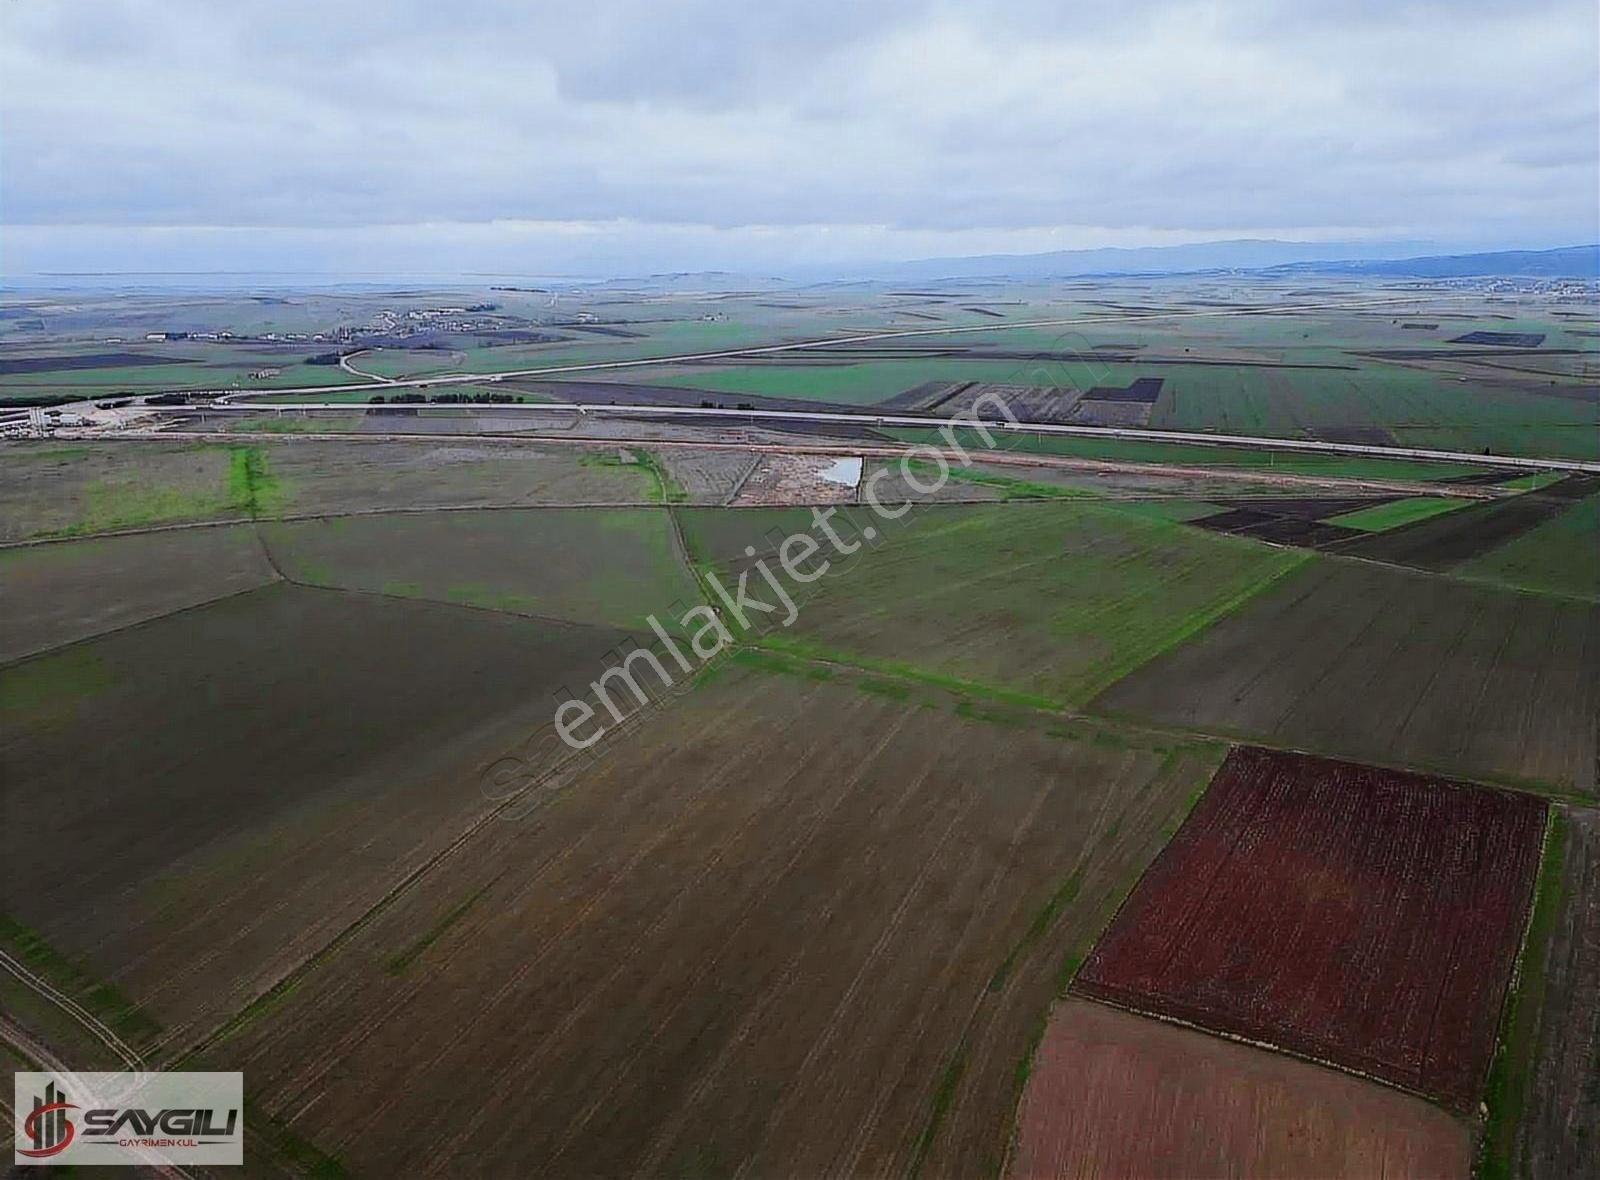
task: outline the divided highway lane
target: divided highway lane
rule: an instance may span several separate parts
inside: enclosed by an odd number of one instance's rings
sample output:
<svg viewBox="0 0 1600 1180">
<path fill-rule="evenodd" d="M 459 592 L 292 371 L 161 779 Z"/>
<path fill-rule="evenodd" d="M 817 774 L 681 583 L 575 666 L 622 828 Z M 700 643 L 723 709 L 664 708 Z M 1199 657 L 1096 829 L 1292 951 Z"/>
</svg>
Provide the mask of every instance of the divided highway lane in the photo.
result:
<svg viewBox="0 0 1600 1180">
<path fill-rule="evenodd" d="M 1270 437 L 1116 427 L 1100 427 L 985 419 L 982 424 L 992 432 L 1121 439 L 1160 443 L 1214 445 L 1392 459 L 1402 458 L 1531 470 L 1551 470 L 1600 473 L 1600 461 L 1515 456 Z M 927 416 L 756 409 L 745 410 L 675 406 L 543 402 L 497 404 L 486 408 L 495 416 L 558 413 L 635 418 L 650 416 L 668 418 L 698 417 L 749 422 L 764 420 L 922 428 L 939 428 L 950 420 Z M 285 412 L 334 412 L 348 415 L 357 409 L 376 409 L 361 403 L 289 403 L 253 401 L 246 403 L 221 403 L 188 411 L 194 414 Z M 960 419 L 962 427 L 972 428 L 972 420 Z M 425 408 L 419 405 L 395 407 L 404 409 Z"/>
</svg>

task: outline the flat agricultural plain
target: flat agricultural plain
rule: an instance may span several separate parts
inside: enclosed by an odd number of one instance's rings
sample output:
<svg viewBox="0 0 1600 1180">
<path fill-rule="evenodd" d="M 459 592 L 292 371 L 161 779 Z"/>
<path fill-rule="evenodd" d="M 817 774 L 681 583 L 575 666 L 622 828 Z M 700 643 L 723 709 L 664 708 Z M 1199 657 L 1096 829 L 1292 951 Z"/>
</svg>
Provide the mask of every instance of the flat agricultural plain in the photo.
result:
<svg viewBox="0 0 1600 1180">
<path fill-rule="evenodd" d="M 1078 993 L 1276 1046 L 1398 1084 L 1462 1111 L 1475 1109 L 1495 1043 L 1501 1005 L 1516 957 L 1539 860 L 1546 813 L 1544 801 L 1419 776 L 1256 748 L 1235 748 L 1172 843 L 1148 872 L 1073 982 Z"/>
<path fill-rule="evenodd" d="M 932 507 L 884 543 L 813 585 L 790 632 L 770 631 L 762 642 L 810 655 L 834 658 L 915 677 L 970 683 L 1014 693 L 1043 705 L 1082 703 L 1122 675 L 1251 598 L 1304 559 L 1304 555 L 1095 504 L 1073 501 L 968 507 Z"/>
<path fill-rule="evenodd" d="M 1108 729 L 1081 740 L 976 720 L 826 680 L 758 671 L 734 662 L 624 738 L 574 783 L 519 820 L 491 822 L 419 884 L 381 909 L 345 944 L 205 1052 L 208 1067 L 245 1070 L 258 1112 L 355 1173 L 468 1172 L 492 1158 L 500 1171 L 526 1175 L 977 1175 L 999 1171 L 1025 1063 L 1052 999 L 1218 762 L 1216 746 L 1140 744 Z"/>
<path fill-rule="evenodd" d="M 1193 1180 L 1200 1178 L 1366 1180 L 1379 1176 L 1433 1180 L 1466 1180 L 1473 1167 L 1467 1126 L 1420 1098 L 1290 1057 L 1087 1001 L 1070 999 L 1057 1006 L 1034 1061 L 1020 1109 L 1016 1150 L 1008 1174 L 1014 1180 Z"/>
<path fill-rule="evenodd" d="M 1261 740 L 1363 761 L 1426 769 L 1568 793 L 1594 793 L 1596 786 L 1597 733 L 1594 718 L 1600 714 L 1600 605 L 1458 582 L 1450 578 L 1336 559 L 1317 558 L 1209 629 L 1140 668 L 1097 697 L 1093 709 L 1224 735 Z"/>
<path fill-rule="evenodd" d="M 257 997 L 493 805 L 478 781 L 478 771 L 550 716 L 556 686 L 586 678 L 623 634 L 445 605 L 274 584 L 0 667 L 0 766 L 6 779 L 0 837 L 5 916 L 137 1003 L 170 1032 L 204 1027 Z"/>
<path fill-rule="evenodd" d="M 421 598 L 529 615 L 647 630 L 646 616 L 657 611 L 666 625 L 682 615 L 672 604 L 699 602 L 699 591 L 677 554 L 674 530 L 665 509 L 644 508 L 544 509 L 387 514 L 261 524 L 259 533 L 284 576 L 295 582 L 401 597 Z"/>
<path fill-rule="evenodd" d="M 0 612 L 0 660 L 12 659 L 264 585 L 277 577 L 250 525 L 181 528 L 128 536 L 98 537 L 0 549 L 0 579 L 7 587 L 6 609 Z"/>
</svg>

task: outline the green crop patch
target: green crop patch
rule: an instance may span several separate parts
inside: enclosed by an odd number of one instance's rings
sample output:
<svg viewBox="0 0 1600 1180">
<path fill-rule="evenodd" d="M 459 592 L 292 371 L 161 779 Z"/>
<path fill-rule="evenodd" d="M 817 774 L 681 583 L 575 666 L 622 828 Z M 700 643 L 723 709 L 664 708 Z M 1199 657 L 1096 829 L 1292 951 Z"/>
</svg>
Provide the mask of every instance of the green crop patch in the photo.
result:
<svg viewBox="0 0 1600 1180">
<path fill-rule="evenodd" d="M 1511 585 L 1522 588 L 1589 599 L 1600 599 L 1600 496 L 1591 496 L 1499 547 L 1452 569 L 1459 576 Z"/>
<path fill-rule="evenodd" d="M 36 718 L 57 717 L 71 712 L 78 703 L 105 691 L 117 683 L 116 673 L 91 650 L 81 647 L 73 647 L 0 668 L 0 708 L 17 715 Z"/>
<path fill-rule="evenodd" d="M 1369 532 L 1381 532 L 1457 510 L 1473 502 L 1459 498 L 1437 497 L 1412 497 L 1351 512 L 1328 518 L 1327 523 Z"/>
<path fill-rule="evenodd" d="M 814 583 L 790 632 L 768 631 L 761 642 L 963 688 L 982 685 L 1037 705 L 1081 703 L 1130 670 L 1232 610 L 1303 560 L 1305 555 L 1076 501 L 936 511 L 871 551 L 855 558 L 849 570 Z"/>
<path fill-rule="evenodd" d="M 436 600 L 502 611 L 646 631 L 652 613 L 670 630 L 687 606 L 699 600 L 699 589 L 675 551 L 670 520 L 660 508 L 544 509 L 377 515 L 330 521 L 283 522 L 262 526 L 262 536 L 286 578 L 303 583 Z"/>
</svg>

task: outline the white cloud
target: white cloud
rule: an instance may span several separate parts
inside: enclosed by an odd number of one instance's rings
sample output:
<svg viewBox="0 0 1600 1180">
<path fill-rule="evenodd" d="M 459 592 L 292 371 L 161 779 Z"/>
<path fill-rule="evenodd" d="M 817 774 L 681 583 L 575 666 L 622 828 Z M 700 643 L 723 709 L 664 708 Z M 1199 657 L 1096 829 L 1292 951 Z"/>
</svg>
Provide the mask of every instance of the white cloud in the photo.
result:
<svg viewBox="0 0 1600 1180">
<path fill-rule="evenodd" d="M 10 242 L 38 254 L 76 225 L 105 227 L 81 240 L 137 242 L 136 227 L 255 227 L 306 242 L 335 229 L 441 243 L 441 225 L 465 225 L 533 250 L 512 223 L 610 225 L 598 236 L 654 256 L 689 247 L 751 261 L 818 248 L 818 226 L 869 256 L 892 257 L 927 240 L 959 253 L 1043 240 L 1067 246 L 1254 234 L 1400 236 L 1479 244 L 1549 244 L 1597 237 L 1600 35 L 1593 3 L 1298 3 L 1246 0 L 1065 7 L 1058 3 L 689 3 L 485 4 L 212 3 L 187 0 L 13 0 L 0 8 L 0 205 Z"/>
</svg>

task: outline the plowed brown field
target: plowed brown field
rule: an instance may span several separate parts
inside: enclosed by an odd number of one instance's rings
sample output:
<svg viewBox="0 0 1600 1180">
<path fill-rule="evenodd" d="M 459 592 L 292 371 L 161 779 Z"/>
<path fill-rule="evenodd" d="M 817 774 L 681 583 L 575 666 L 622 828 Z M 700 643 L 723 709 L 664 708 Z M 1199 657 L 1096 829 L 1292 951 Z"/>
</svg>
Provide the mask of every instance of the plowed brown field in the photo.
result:
<svg viewBox="0 0 1600 1180">
<path fill-rule="evenodd" d="M 1077 999 L 1058 1006 L 1036 1057 L 1020 1112 L 1019 1137 L 1011 1180 L 1197 1180 L 1214 1177 L 1254 1180 L 1300 1177 L 1321 1180 L 1465 1180 L 1472 1169 L 1467 1127 L 1419 1098 L 1285 1056 Z"/>
<path fill-rule="evenodd" d="M 257 1106 L 361 1175 L 481 1172 L 528 1176 L 749 1175 L 976 1176 L 997 1171 L 1011 1127 L 1021 1067 L 1065 966 L 1082 955 L 1217 761 L 1215 747 L 1142 748 L 1107 733 L 1086 742 L 976 721 L 831 684 L 741 671 L 692 693 L 622 743 L 566 791 L 519 822 L 495 822 L 298 983 L 289 996 L 207 1052 L 210 1065 L 248 1071 Z"/>
</svg>

